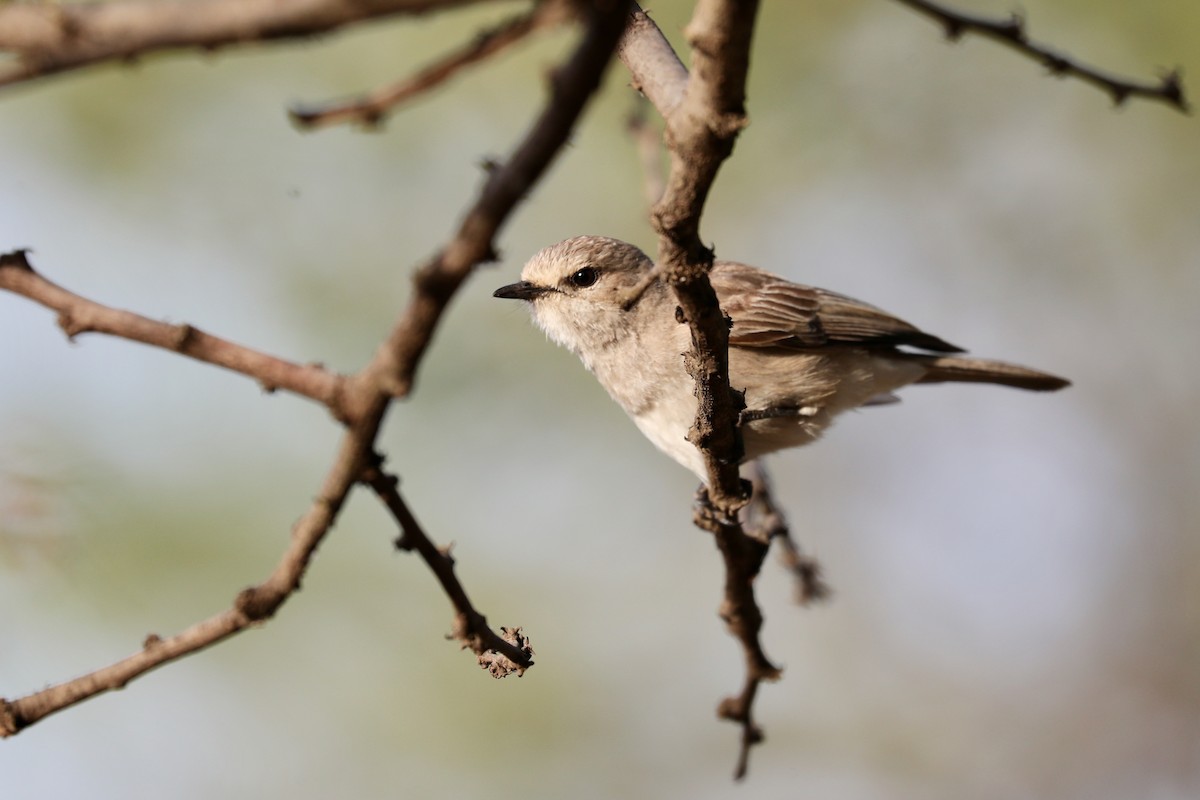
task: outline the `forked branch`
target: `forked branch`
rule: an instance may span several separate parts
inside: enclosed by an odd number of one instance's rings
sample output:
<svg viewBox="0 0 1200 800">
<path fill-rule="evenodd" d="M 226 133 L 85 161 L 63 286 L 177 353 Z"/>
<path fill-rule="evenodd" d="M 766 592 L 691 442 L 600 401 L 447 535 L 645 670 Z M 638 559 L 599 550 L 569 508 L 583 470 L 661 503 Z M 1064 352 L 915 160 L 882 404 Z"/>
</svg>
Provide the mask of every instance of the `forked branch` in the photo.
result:
<svg viewBox="0 0 1200 800">
<path fill-rule="evenodd" d="M 298 587 L 316 549 L 330 529 L 355 483 L 368 478 L 403 526 L 402 545 L 418 541 L 416 522 L 379 468 L 373 447 L 388 409 L 402 384 L 406 393 L 434 329 L 454 292 L 474 267 L 492 252 L 494 236 L 520 199 L 528 193 L 568 137 L 611 56 L 625 21 L 626 5 L 602 1 L 587 5 L 582 40 L 553 80 L 552 95 L 543 112 L 507 163 L 495 169 L 456 235 L 438 257 L 418 271 L 416 297 L 366 368 L 342 383 L 343 402 L 358 410 L 343 421 L 346 429 L 336 457 L 313 504 L 296 525 L 279 564 L 263 583 L 240 592 L 231 608 L 166 639 L 153 634 L 147 637 L 140 651 L 112 665 L 15 700 L 0 699 L 0 738 L 12 735 L 43 718 L 103 692 L 113 690 L 158 667 L 209 646 L 271 617 Z M 0 259 L 0 288 L 12 289 L 68 314 L 70 331 L 97 330 L 165 347 L 180 338 L 180 329 L 101 306 L 68 293 L 35 275 L 23 250 Z M 503 637 L 491 632 L 456 580 L 448 590 L 459 614 L 455 635 L 474 649 L 490 672 L 517 671 L 531 664 L 532 651 L 519 629 L 502 629 Z M 285 363 L 211 337 L 186 354 L 254 375 L 260 367 L 269 372 Z M 448 563 L 432 557 L 431 565 L 445 587 Z M 322 393 L 301 391 L 298 380 L 292 389 L 315 399 Z M 415 548 L 438 551 L 421 532 L 425 544 Z"/>
<path fill-rule="evenodd" d="M 900 3 L 940 23 L 948 39 L 957 40 L 968 34 L 975 34 L 1001 43 L 1042 64 L 1052 75 L 1077 78 L 1106 92 L 1118 106 L 1135 97 L 1162 102 L 1184 113 L 1190 111 L 1183 89 L 1180 71 L 1176 69 L 1164 72 L 1157 82 L 1131 80 L 1084 64 L 1030 39 L 1027 34 L 1025 18 L 1016 12 L 1007 18 L 993 18 L 971 14 L 927 0 L 895 0 Z"/>
<path fill-rule="evenodd" d="M 0 52 L 14 56 L 0 71 L 0 87 L 107 61 L 129 62 L 156 51 L 186 49 L 210 51 L 216 48 L 288 38 L 310 37 L 369 19 L 402 14 L 416 14 L 466 5 L 479 0 L 114 0 L 110 2 L 70 3 L 7 3 L 0 6 Z"/>
<path fill-rule="evenodd" d="M 479 63 L 511 47 L 539 29 L 563 23 L 569 18 L 571 6 L 568 0 L 542 0 L 531 11 L 521 14 L 477 35 L 473 41 L 447 54 L 410 77 L 362 96 L 346 100 L 317 105 L 293 107 L 288 114 L 299 127 L 310 129 L 344 123 L 376 127 L 403 103 L 440 86 L 467 67 Z"/>
<path fill-rule="evenodd" d="M 704 203 L 721 164 L 732 151 L 734 140 L 746 123 L 744 101 L 751 40 L 757 9 L 755 0 L 700 0 L 685 32 L 692 47 L 692 72 L 685 70 L 659 30 L 640 9 L 635 12 L 619 52 L 635 81 L 665 119 L 671 165 L 664 192 L 650 215 L 660 236 L 656 275 L 673 284 L 682 317 L 690 326 L 693 347 L 684 362 L 696 383 L 697 415 L 688 438 L 705 456 L 708 486 L 699 493 L 695 523 L 713 534 L 724 561 L 725 585 L 720 614 L 742 647 L 747 672 L 741 694 L 722 701 L 718 714 L 742 726 L 742 741 L 735 777 L 746 775 L 750 747 L 764 738 L 753 717 L 753 704 L 761 681 L 777 679 L 781 672 L 765 654 L 760 637 L 763 616 L 754 595 L 754 582 L 770 544 L 747 536 L 737 516 L 749 498 L 750 487 L 739 477 L 738 466 L 743 454 L 737 425 L 742 403 L 740 395 L 731 390 L 728 377 L 728 325 L 707 276 L 714 255 L 699 239 L 699 225 Z"/>
</svg>

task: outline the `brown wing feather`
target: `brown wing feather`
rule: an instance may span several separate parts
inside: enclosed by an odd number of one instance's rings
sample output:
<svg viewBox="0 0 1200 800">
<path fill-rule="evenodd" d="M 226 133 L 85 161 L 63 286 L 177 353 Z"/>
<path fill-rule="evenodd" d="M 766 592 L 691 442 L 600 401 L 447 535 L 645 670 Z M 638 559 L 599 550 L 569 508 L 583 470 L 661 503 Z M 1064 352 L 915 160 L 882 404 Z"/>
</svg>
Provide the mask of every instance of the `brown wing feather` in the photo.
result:
<svg viewBox="0 0 1200 800">
<path fill-rule="evenodd" d="M 733 320 L 729 344 L 743 346 L 810 348 L 838 344 L 890 347 L 905 345 L 936 352 L 955 353 L 961 349 L 873 306 L 833 292 L 797 284 L 756 268 L 733 262 L 716 262 L 709 277 L 725 312 Z"/>
</svg>

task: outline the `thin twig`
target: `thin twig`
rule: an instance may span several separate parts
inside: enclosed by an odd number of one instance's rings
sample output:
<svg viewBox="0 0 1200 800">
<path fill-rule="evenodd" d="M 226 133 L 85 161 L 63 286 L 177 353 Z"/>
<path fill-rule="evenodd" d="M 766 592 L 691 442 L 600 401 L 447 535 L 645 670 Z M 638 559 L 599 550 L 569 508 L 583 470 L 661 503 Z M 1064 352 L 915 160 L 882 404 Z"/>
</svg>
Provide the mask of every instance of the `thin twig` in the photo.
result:
<svg viewBox="0 0 1200 800">
<path fill-rule="evenodd" d="M 967 34 L 973 33 L 1002 43 L 1040 63 L 1056 76 L 1077 78 L 1106 92 L 1118 106 L 1133 97 L 1160 101 L 1184 113 L 1191 113 L 1183 90 L 1180 71 L 1175 69 L 1163 73 L 1157 83 L 1130 80 L 1078 62 L 1028 38 L 1025 18 L 1016 12 L 1005 20 L 970 14 L 926 0 L 895 0 L 900 3 L 939 22 L 942 26 L 948 39 L 957 40 Z"/>
<path fill-rule="evenodd" d="M 649 121 L 648 114 L 649 102 L 643 94 L 635 98 L 635 104 L 626 119 L 626 129 L 634 143 L 643 175 L 643 188 L 648 207 L 652 208 L 660 201 L 665 190 L 664 169 L 664 152 L 661 132 Z"/>
<path fill-rule="evenodd" d="M 272 392 L 281 389 L 306 397 L 326 406 L 336 418 L 345 421 L 349 416 L 342 391 L 345 378 L 317 364 L 301 365 L 266 354 L 207 333 L 191 325 L 163 323 L 128 311 L 112 308 L 72 293 L 38 274 L 29 263 L 27 251 L 20 250 L 0 255 L 0 288 L 28 298 L 58 313 L 58 323 L 70 340 L 84 333 L 103 333 L 161 348 L 207 363 L 222 367 L 256 379 L 265 391 Z"/>
<path fill-rule="evenodd" d="M 742 731 L 741 744 L 734 777 L 740 780 L 747 774 L 750 747 L 764 740 L 763 732 L 754 720 L 753 705 L 760 684 L 765 681 L 776 681 L 783 671 L 771 662 L 763 649 L 759 635 L 763 624 L 763 617 L 754 593 L 754 582 L 768 553 L 769 541 L 761 541 L 747 535 L 735 520 L 731 521 L 714 509 L 704 496 L 706 492 L 702 488 L 695 519 L 696 525 L 712 532 L 725 564 L 724 598 L 719 613 L 730 631 L 741 643 L 745 665 L 745 674 L 742 691 L 737 695 L 723 699 L 718 707 L 718 717 L 740 724 Z"/>
<path fill-rule="evenodd" d="M 376 127 L 403 102 L 438 87 L 466 67 L 480 62 L 519 42 L 538 29 L 563 23 L 568 19 L 570 6 L 561 0 L 542 0 L 530 11 L 512 18 L 491 29 L 479 33 L 474 40 L 442 57 L 410 77 L 357 98 L 310 106 L 296 106 L 289 110 L 289 115 L 295 124 L 302 128 L 311 129 L 344 123 Z"/>
<path fill-rule="evenodd" d="M 664 172 L 666 162 L 661 132 L 648 119 L 649 100 L 643 93 L 635 96 L 634 106 L 626 119 L 626 129 L 633 140 L 643 176 L 643 189 L 648 212 L 661 200 L 666 187 Z M 620 298 L 624 310 L 629 311 L 640 299 L 649 287 L 662 279 L 662 271 L 657 264 Z M 622 48 L 634 47 L 640 40 L 636 34 L 630 34 L 631 30 L 639 25 L 638 19 L 649 19 L 643 14 L 636 14 L 631 17 L 631 23 L 622 41 Z M 684 70 L 681 74 L 685 82 L 687 74 Z"/>
<path fill-rule="evenodd" d="M 397 478 L 384 472 L 382 468 L 382 458 L 375 454 L 364 471 L 361 480 L 371 487 L 395 518 L 401 529 L 401 534 L 394 542 L 398 550 L 417 551 L 437 578 L 457 612 L 452 637 L 477 654 L 481 665 L 496 677 L 503 677 L 515 672 L 519 677 L 532 663 L 532 648 L 527 644 L 520 648 L 498 636 L 487 624 L 485 616 L 475 609 L 454 572 L 454 560 L 447 548 L 439 548 L 430 539 L 412 513 L 399 491 Z M 499 654 L 503 658 L 497 659 L 494 654 Z"/>
<path fill-rule="evenodd" d="M 752 501 L 743 509 L 743 524 L 748 536 L 768 543 L 777 541 L 781 544 L 780 560 L 795 579 L 795 599 L 800 606 L 829 598 L 830 588 L 823 578 L 821 566 L 815 558 L 804 553 L 793 537 L 784 514 L 774 501 L 768 472 L 760 460 L 754 460 L 746 468 L 753 487 Z"/>
<path fill-rule="evenodd" d="M 14 700 L 0 699 L 0 738 L 7 738 L 46 717 L 102 693 L 123 688 L 132 680 L 172 661 L 197 652 L 270 618 L 298 588 L 313 554 L 335 520 L 349 492 L 361 473 L 364 456 L 362 436 L 347 435 L 317 498 L 293 528 L 289 544 L 278 564 L 265 581 L 238 594 L 232 607 L 165 639 L 153 633 L 147 636 L 138 652 L 109 666 Z"/>
<path fill-rule="evenodd" d="M 349 0 L 116 0 L 112 2 L 72 3 L 7 3 L 0 6 L 0 51 L 15 56 L 0 73 L 0 87 L 107 61 L 130 62 L 155 51 L 177 49 L 211 51 L 217 48 L 291 38 L 306 38 L 369 19 L 402 14 L 418 14 L 466 5 L 480 0 L 372 0 L 366 3 Z"/>
</svg>

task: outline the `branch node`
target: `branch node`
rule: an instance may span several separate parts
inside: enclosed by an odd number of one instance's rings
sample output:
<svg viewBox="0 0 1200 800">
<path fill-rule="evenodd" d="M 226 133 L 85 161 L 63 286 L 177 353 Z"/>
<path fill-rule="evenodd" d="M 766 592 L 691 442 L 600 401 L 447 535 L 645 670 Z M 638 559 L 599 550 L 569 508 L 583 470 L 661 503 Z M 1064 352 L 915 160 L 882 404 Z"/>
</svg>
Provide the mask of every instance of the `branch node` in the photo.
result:
<svg viewBox="0 0 1200 800">
<path fill-rule="evenodd" d="M 1160 91 L 1166 100 L 1184 112 L 1190 115 L 1191 109 L 1184 95 L 1182 83 L 1182 68 L 1176 67 L 1161 75 Z"/>
<path fill-rule="evenodd" d="M 16 734 L 25 726 L 24 721 L 12 703 L 5 698 L 0 697 L 0 739 L 7 738 Z"/>
<path fill-rule="evenodd" d="M 28 259 L 28 254 L 33 251 L 28 248 L 20 248 L 12 251 L 0 254 L 0 268 L 10 267 L 30 272 L 34 272 L 33 268 Z"/>
<path fill-rule="evenodd" d="M 496 679 L 504 678 L 515 673 L 518 677 L 522 677 L 528 666 L 532 664 L 532 657 L 535 653 L 528 638 L 523 632 L 521 627 L 511 628 L 501 626 L 501 639 L 514 647 L 526 657 L 526 665 L 518 663 L 503 653 L 489 649 L 479 654 L 477 658 L 480 667 L 491 674 Z"/>
<path fill-rule="evenodd" d="M 737 112 L 730 112 L 722 114 L 714 114 L 709 125 L 711 131 L 718 139 L 725 140 L 734 137 L 749 125 L 749 117 L 745 113 Z"/>
<path fill-rule="evenodd" d="M 143 650 L 149 652 L 161 646 L 163 640 L 157 633 L 150 633 L 144 638 L 142 645 Z"/>
<path fill-rule="evenodd" d="M 1048 52 L 1043 59 L 1043 63 L 1049 73 L 1055 77 L 1063 78 L 1069 76 L 1072 64 L 1069 60 L 1062 56 L 1055 53 Z M 1110 87 L 1114 94 L 1125 94 L 1126 90 L 1121 87 Z"/>
<path fill-rule="evenodd" d="M 264 621 L 272 617 L 282 603 L 284 596 L 277 592 L 264 586 L 247 587 L 237 595 L 233 606 L 251 622 L 259 622 Z"/>
<path fill-rule="evenodd" d="M 961 40 L 965 32 L 965 26 L 960 21 L 951 19 L 946 19 L 943 23 L 944 34 L 947 40 L 953 42 L 957 42 Z"/>
<path fill-rule="evenodd" d="M 76 320 L 73 314 L 64 309 L 57 317 L 57 324 L 63 331 L 69 341 L 74 342 L 75 338 L 80 334 L 91 330 L 89 326 Z"/>
<path fill-rule="evenodd" d="M 1007 21 L 1000 24 L 999 28 L 1002 33 L 1016 41 L 1024 41 L 1026 38 L 1026 20 L 1023 14 L 1019 12 L 1013 12 Z"/>
<path fill-rule="evenodd" d="M 193 343 L 198 331 L 190 324 L 184 323 L 176 326 L 176 332 L 173 338 L 172 348 L 178 352 L 182 352 Z"/>
</svg>

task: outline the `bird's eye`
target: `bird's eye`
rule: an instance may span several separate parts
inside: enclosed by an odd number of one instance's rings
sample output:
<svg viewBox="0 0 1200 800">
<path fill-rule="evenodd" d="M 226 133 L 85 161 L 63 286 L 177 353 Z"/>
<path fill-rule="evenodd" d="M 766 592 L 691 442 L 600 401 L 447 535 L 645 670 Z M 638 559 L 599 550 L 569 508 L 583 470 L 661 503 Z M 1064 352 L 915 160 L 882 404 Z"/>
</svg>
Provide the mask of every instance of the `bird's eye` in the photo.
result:
<svg viewBox="0 0 1200 800">
<path fill-rule="evenodd" d="M 585 267 L 576 271 L 569 276 L 568 281 L 571 285 L 577 288 L 584 288 L 592 286 L 598 279 L 599 275 L 597 270 L 592 267 Z"/>
</svg>

